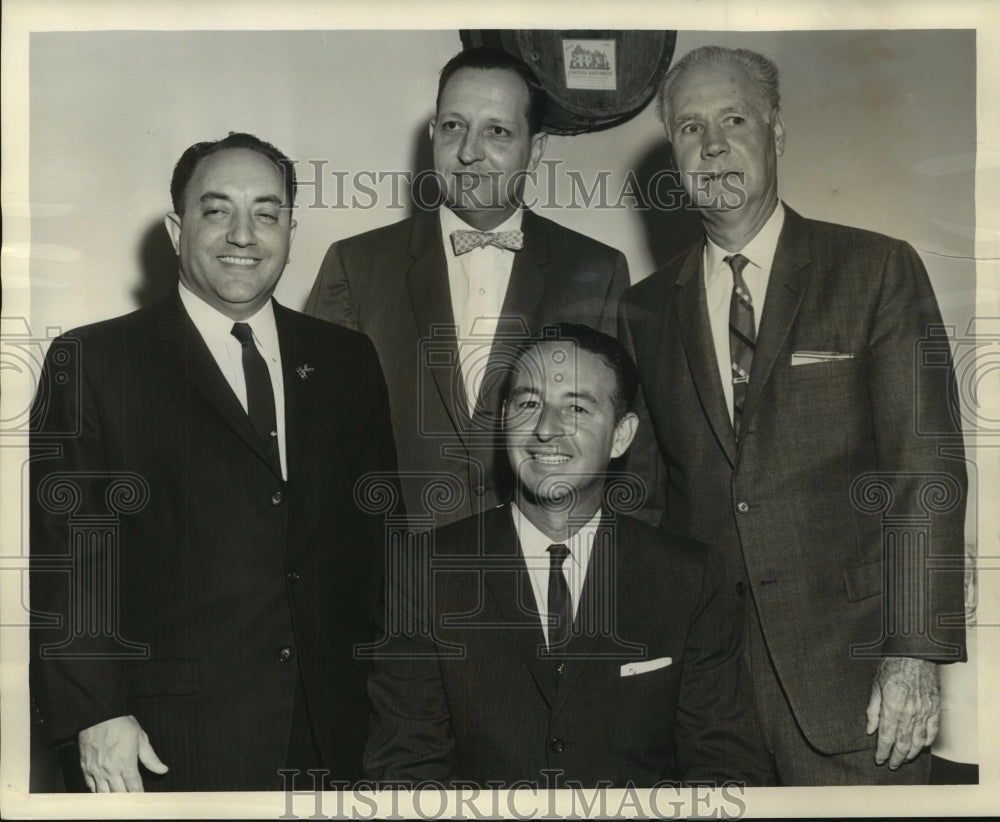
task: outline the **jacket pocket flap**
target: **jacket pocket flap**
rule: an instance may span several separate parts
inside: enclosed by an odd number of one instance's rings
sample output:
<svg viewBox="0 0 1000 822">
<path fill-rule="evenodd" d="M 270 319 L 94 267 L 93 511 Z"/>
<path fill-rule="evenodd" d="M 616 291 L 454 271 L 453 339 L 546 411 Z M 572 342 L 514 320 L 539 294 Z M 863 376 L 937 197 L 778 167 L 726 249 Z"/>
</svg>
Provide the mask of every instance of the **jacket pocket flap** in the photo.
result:
<svg viewBox="0 0 1000 822">
<path fill-rule="evenodd" d="M 849 601 L 857 601 L 883 593 L 882 561 L 878 561 L 868 564 L 852 568 L 844 572 L 844 581 Z"/>
</svg>

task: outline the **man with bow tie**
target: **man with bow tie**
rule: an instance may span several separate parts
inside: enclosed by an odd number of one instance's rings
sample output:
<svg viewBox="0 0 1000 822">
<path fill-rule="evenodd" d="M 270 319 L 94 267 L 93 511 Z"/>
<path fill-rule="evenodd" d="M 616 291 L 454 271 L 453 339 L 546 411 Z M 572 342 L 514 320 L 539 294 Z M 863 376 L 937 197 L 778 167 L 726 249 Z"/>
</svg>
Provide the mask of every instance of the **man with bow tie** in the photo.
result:
<svg viewBox="0 0 1000 822">
<path fill-rule="evenodd" d="M 354 485 L 367 472 L 392 473 L 395 463 L 385 384 L 372 345 L 363 335 L 283 308 L 271 298 L 288 258 L 293 231 L 294 172 L 282 152 L 250 134 L 231 134 L 223 140 L 194 144 L 178 160 L 171 183 L 173 207 L 165 222 L 178 257 L 179 282 L 157 303 L 125 316 L 77 329 L 52 342 L 32 417 L 31 607 L 34 615 L 31 678 L 40 731 L 61 750 L 70 789 L 106 792 L 281 789 L 287 785 L 279 770 L 327 769 L 334 780 L 358 778 L 366 727 L 365 669 L 352 650 L 373 637 L 381 573 L 382 527 L 354 505 Z"/>
<path fill-rule="evenodd" d="M 306 312 L 360 330 L 372 338 L 386 374 L 407 512 L 440 524 L 496 506 L 504 497 L 504 465 L 495 457 L 501 385 L 508 368 L 507 342 L 550 321 L 577 321 L 614 333 L 618 298 L 630 280 L 622 253 L 542 217 L 521 205 L 526 175 L 536 170 L 547 141 L 542 129 L 546 96 L 527 64 L 502 51 L 483 47 L 460 52 L 441 70 L 435 118 L 430 125 L 435 170 L 446 191 L 446 206 L 333 244 L 327 253 L 307 303 Z M 449 490 L 433 502 L 426 492 L 431 485 Z"/>
</svg>

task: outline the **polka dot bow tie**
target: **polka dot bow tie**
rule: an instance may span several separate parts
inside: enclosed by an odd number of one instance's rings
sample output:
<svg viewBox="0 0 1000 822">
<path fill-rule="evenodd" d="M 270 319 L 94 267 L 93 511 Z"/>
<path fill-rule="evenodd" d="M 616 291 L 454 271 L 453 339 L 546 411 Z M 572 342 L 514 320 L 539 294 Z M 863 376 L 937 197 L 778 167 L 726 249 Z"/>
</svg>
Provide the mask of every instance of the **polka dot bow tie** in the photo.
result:
<svg viewBox="0 0 1000 822">
<path fill-rule="evenodd" d="M 517 251 L 523 248 L 523 232 L 519 230 L 496 232 L 483 232 L 472 230 L 456 230 L 451 233 L 450 237 L 453 247 L 456 256 L 464 254 L 476 248 L 484 248 L 489 245 L 513 251 Z"/>
</svg>

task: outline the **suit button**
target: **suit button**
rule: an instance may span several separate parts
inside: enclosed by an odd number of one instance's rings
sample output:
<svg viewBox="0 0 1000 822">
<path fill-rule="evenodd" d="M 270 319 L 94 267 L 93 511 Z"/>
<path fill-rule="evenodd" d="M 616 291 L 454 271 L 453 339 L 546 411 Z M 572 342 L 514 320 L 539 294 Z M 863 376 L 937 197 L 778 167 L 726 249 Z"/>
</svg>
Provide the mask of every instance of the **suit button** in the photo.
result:
<svg viewBox="0 0 1000 822">
<path fill-rule="evenodd" d="M 741 501 L 737 503 L 736 509 L 741 513 L 747 513 L 750 509 L 750 505 L 745 501 Z"/>
<path fill-rule="evenodd" d="M 293 649 L 287 646 L 282 648 L 279 652 L 278 657 L 280 662 L 285 662 L 291 659 L 293 655 Z"/>
<path fill-rule="evenodd" d="M 289 582 L 294 583 L 298 582 L 301 578 L 299 573 L 295 571 L 291 571 L 287 573 L 287 578 Z"/>
<path fill-rule="evenodd" d="M 565 747 L 565 742 L 561 739 L 557 737 L 553 737 L 550 742 L 550 747 L 552 751 L 556 753 L 560 753 L 564 751 Z"/>
<path fill-rule="evenodd" d="M 280 490 L 278 491 L 274 491 L 270 497 L 270 501 L 273 506 L 277 506 L 282 504 L 284 498 L 283 494 Z"/>
<path fill-rule="evenodd" d="M 741 580 L 736 583 L 736 590 L 737 594 L 741 596 L 745 595 L 746 587 L 745 583 Z"/>
<path fill-rule="evenodd" d="M 482 496 L 486 494 L 486 487 L 482 485 L 478 485 L 473 488 L 474 493 L 478 496 Z"/>
</svg>

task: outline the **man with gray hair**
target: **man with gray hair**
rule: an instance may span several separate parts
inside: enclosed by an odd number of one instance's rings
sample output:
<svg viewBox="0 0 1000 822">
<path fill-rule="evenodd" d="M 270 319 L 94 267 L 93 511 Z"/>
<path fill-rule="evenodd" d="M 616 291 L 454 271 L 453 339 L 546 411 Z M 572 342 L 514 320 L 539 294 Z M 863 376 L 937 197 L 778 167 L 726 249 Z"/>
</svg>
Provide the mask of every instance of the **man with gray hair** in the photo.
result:
<svg viewBox="0 0 1000 822">
<path fill-rule="evenodd" d="M 774 63 L 754 52 L 709 46 L 688 53 L 666 76 L 659 96 L 663 121 L 685 189 L 701 217 L 706 238 L 625 293 L 619 330 L 637 355 L 642 393 L 640 416 L 648 415 L 657 440 L 631 452 L 660 458 L 632 465 L 651 483 L 650 506 L 664 508 L 663 527 L 722 549 L 728 558 L 731 595 L 744 601 L 747 618 L 746 658 L 751 669 L 762 733 L 780 785 L 926 783 L 940 705 L 938 664 L 964 659 L 962 568 L 966 476 L 947 339 L 929 332 L 942 321 L 925 268 L 909 244 L 867 231 L 804 219 L 778 200 L 777 166 L 786 138 Z M 887 518 L 921 525 L 890 540 Z M 931 352 L 937 367 L 917 369 L 918 342 Z"/>
</svg>

